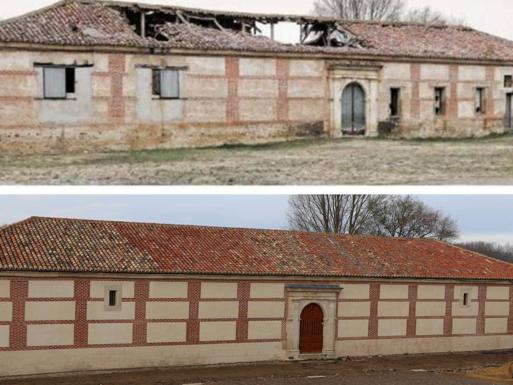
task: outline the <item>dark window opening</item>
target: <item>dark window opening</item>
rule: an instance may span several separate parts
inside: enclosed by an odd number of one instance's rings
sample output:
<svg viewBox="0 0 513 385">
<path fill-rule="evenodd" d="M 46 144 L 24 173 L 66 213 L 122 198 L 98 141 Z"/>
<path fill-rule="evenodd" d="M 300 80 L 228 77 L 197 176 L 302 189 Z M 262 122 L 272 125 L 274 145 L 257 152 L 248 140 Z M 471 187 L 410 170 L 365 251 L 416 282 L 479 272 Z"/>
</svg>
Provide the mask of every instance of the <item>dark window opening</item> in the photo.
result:
<svg viewBox="0 0 513 385">
<path fill-rule="evenodd" d="M 504 87 L 507 88 L 513 88 L 513 75 L 505 75 L 504 78 Z"/>
<path fill-rule="evenodd" d="M 117 304 L 117 291 L 115 290 L 109 290 L 108 301 L 108 306 L 113 307 L 115 307 Z"/>
<path fill-rule="evenodd" d="M 400 115 L 400 89 L 398 88 L 391 88 L 390 93 L 390 116 L 393 117 L 399 117 Z"/>
<path fill-rule="evenodd" d="M 476 91 L 475 112 L 478 114 L 483 114 L 485 113 L 486 105 L 485 96 L 486 98 L 486 90 L 483 88 L 477 88 Z"/>
<path fill-rule="evenodd" d="M 161 89 L 160 84 L 161 86 L 160 74 L 160 70 L 158 69 L 153 69 L 152 72 L 152 91 L 153 95 L 158 96 L 162 95 L 161 94 Z"/>
<path fill-rule="evenodd" d="M 66 73 L 66 93 L 71 93 L 71 94 L 75 93 L 76 89 L 76 69 L 73 67 L 68 67 L 65 69 Z"/>
<path fill-rule="evenodd" d="M 469 293 L 464 293 L 463 296 L 463 306 L 468 306 L 469 304 Z"/>
<path fill-rule="evenodd" d="M 446 111 L 446 105 L 445 88 L 444 88 L 438 87 L 440 88 L 435 88 L 435 115 L 437 116 L 441 116 L 445 115 Z"/>
</svg>

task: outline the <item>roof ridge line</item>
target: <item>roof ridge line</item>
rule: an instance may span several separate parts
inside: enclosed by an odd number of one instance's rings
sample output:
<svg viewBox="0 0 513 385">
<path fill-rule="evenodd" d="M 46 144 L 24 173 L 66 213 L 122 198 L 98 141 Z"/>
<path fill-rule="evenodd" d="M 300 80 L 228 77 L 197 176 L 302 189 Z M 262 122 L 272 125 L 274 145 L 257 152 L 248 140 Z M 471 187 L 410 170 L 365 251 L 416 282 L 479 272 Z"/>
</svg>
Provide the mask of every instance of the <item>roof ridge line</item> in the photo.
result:
<svg viewBox="0 0 513 385">
<path fill-rule="evenodd" d="M 141 221 L 119 220 L 97 219 L 62 217 L 38 216 L 32 216 L 20 222 L 13 223 L 21 223 L 33 219 L 46 219 L 55 220 L 76 221 L 102 223 L 134 224 L 145 225 L 152 225 L 161 226 L 191 228 L 216 229 L 221 230 L 247 230 L 261 232 L 273 232 L 293 234 L 315 234 L 327 237 L 332 236 L 348 238 L 373 239 L 381 239 L 407 241 L 435 241 L 451 246 L 453 244 L 432 238 L 419 238 L 397 237 L 362 234 L 353 234 L 333 233 L 310 231 L 280 229 L 247 227 L 238 227 L 207 225 L 181 224 L 172 223 L 152 222 Z M 81 2 L 85 0 L 77 0 Z"/>
</svg>

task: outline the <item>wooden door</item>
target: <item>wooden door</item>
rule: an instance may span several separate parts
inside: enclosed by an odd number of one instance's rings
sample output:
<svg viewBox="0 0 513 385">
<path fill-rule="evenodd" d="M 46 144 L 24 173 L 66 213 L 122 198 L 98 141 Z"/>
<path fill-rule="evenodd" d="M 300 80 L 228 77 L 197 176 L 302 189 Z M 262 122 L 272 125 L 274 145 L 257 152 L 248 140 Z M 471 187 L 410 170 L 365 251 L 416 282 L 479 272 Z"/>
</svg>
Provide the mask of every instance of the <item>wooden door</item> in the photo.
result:
<svg viewBox="0 0 513 385">
<path fill-rule="evenodd" d="M 299 347 L 300 353 L 305 354 L 322 353 L 323 345 L 323 313 L 321 307 L 316 304 L 310 304 L 303 309 L 300 319 L 300 332 Z"/>
<path fill-rule="evenodd" d="M 342 95 L 342 125 L 343 133 L 349 135 L 364 135 L 366 126 L 365 101 L 365 93 L 362 87 L 356 83 L 352 83 L 345 88 Z"/>
</svg>

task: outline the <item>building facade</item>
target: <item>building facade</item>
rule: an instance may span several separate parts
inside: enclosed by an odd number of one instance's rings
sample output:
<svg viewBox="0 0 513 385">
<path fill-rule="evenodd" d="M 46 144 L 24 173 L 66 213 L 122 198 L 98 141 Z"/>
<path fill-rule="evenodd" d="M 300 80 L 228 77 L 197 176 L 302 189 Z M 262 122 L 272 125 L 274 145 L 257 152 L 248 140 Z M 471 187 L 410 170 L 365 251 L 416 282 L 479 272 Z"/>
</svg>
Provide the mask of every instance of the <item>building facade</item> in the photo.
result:
<svg viewBox="0 0 513 385">
<path fill-rule="evenodd" d="M 336 357 L 507 349 L 513 347 L 513 265 L 435 241 L 342 236 L 275 231 L 232 229 L 41 218 L 32 218 L 0 230 L 0 376 L 68 371 L 285 360 L 332 358 Z"/>
<path fill-rule="evenodd" d="M 252 143 L 308 137 L 340 137 L 390 135 L 401 137 L 470 137 L 504 133 L 512 128 L 513 84 L 513 43 L 465 27 L 353 22 L 296 16 L 236 14 L 180 8 L 80 0 L 66 0 L 51 7 L 0 24 L 0 149 L 12 153 L 55 152 L 98 149 L 160 148 L 216 145 L 230 143 Z M 286 21 L 301 24 L 301 44 L 283 44 L 254 32 L 261 24 L 273 26 Z"/>
</svg>

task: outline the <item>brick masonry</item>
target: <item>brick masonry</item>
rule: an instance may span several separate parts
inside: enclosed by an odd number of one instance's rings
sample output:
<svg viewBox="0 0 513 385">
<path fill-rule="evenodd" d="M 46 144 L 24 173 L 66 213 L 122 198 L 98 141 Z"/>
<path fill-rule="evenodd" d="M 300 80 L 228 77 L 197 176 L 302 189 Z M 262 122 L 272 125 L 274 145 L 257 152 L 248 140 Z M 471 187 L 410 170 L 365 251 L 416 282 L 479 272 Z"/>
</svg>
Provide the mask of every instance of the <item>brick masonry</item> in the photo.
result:
<svg viewBox="0 0 513 385">
<path fill-rule="evenodd" d="M 236 334 L 235 343 L 261 342 L 287 340 L 286 330 L 286 322 L 290 315 L 285 305 L 283 317 L 273 318 L 248 318 L 248 302 L 270 301 L 286 304 L 288 295 L 286 289 L 282 298 L 250 298 L 251 283 L 260 281 L 227 281 L 237 283 L 238 316 L 212 319 L 199 319 L 199 302 L 218 302 L 235 301 L 229 298 L 201 298 L 201 281 L 195 280 L 188 281 L 187 298 L 189 305 L 188 319 L 161 320 L 158 322 L 186 322 L 186 342 L 166 343 L 147 343 L 147 333 L 146 304 L 150 301 L 154 303 L 159 301 L 180 302 L 185 300 L 180 298 L 160 299 L 150 299 L 149 294 L 150 281 L 146 279 L 132 280 L 134 287 L 134 298 L 124 298 L 122 303 L 134 303 L 135 309 L 133 318 L 120 320 L 88 320 L 87 315 L 88 302 L 103 302 L 103 298 L 90 298 L 90 278 L 74 278 L 74 294 L 72 298 L 28 298 L 28 279 L 15 277 L 11 281 L 10 298 L 2 300 L 12 302 L 13 308 L 11 322 L 1 322 L 10 326 L 9 348 L 0 348 L 1 351 L 60 349 L 60 346 L 27 346 L 27 325 L 55 325 L 74 324 L 74 344 L 65 348 L 84 348 L 93 346 L 88 343 L 88 325 L 99 323 L 132 324 L 132 342 L 128 344 L 111 344 L 93 345 L 97 347 L 166 345 L 184 345 L 226 343 L 231 341 L 217 341 L 200 342 L 199 335 L 200 323 L 207 321 L 236 321 Z M 381 299 L 381 284 L 377 282 L 358 282 L 369 287 L 369 298 L 341 300 L 345 303 L 370 302 L 370 315 L 366 317 L 352 317 L 346 318 L 337 316 L 337 320 L 345 319 L 368 320 L 368 336 L 345 338 L 337 338 L 337 340 L 355 340 L 410 338 L 425 338 L 416 334 L 416 324 L 418 319 L 444 319 L 443 336 L 453 336 L 453 318 L 476 319 L 477 326 L 475 336 L 487 335 L 485 329 L 486 319 L 503 317 L 486 315 L 485 310 L 486 303 L 507 302 L 509 307 L 508 330 L 497 335 L 513 334 L 513 308 L 512 301 L 504 299 L 486 299 L 487 284 L 472 285 L 478 288 L 478 296 L 475 301 L 478 305 L 478 312 L 473 316 L 452 316 L 452 306 L 460 300 L 454 298 L 455 284 L 445 284 L 445 299 L 418 299 L 418 283 L 398 284 L 408 288 L 408 297 L 401 299 Z M 68 321 L 25 321 L 25 302 L 68 302 L 75 300 L 75 319 Z M 248 340 L 248 324 L 254 321 L 282 321 L 281 339 L 259 340 Z M 406 327 L 404 336 L 387 337 L 379 335 L 378 326 L 380 320 L 406 320 Z M 445 316 L 418 316 L 416 306 L 418 300 L 425 302 L 445 302 Z M 408 315 L 403 316 L 379 316 L 378 311 L 379 304 L 393 303 L 409 303 Z M 510 285 L 508 289 L 509 296 L 513 299 L 513 289 Z M 341 284 L 329 281 L 324 284 Z"/>
</svg>

